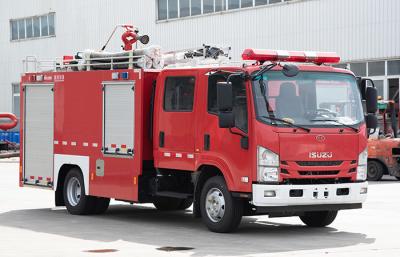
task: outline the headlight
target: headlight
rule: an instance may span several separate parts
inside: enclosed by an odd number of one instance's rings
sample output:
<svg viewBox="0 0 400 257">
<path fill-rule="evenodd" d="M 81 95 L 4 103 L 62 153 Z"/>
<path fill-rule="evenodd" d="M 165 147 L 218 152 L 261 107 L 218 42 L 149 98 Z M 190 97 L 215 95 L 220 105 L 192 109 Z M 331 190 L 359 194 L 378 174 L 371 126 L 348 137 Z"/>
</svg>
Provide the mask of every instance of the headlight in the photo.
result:
<svg viewBox="0 0 400 257">
<path fill-rule="evenodd" d="M 258 174 L 258 181 L 263 182 L 275 182 L 279 181 L 279 173 L 278 168 L 271 167 L 267 167 L 259 166 L 258 169 L 259 169 Z"/>
<path fill-rule="evenodd" d="M 279 156 L 273 152 L 263 147 L 259 146 L 258 149 L 258 165 L 275 167 L 279 167 Z"/>
<path fill-rule="evenodd" d="M 361 181 L 365 181 L 367 178 L 367 171 L 368 153 L 368 149 L 367 147 L 364 151 L 359 154 L 357 171 L 357 175 L 356 180 Z"/>
<path fill-rule="evenodd" d="M 259 146 L 257 150 L 257 157 L 258 155 L 257 162 L 258 165 L 257 170 L 257 181 L 260 182 L 278 182 L 279 180 L 279 156 L 273 152 L 265 148 Z"/>
</svg>

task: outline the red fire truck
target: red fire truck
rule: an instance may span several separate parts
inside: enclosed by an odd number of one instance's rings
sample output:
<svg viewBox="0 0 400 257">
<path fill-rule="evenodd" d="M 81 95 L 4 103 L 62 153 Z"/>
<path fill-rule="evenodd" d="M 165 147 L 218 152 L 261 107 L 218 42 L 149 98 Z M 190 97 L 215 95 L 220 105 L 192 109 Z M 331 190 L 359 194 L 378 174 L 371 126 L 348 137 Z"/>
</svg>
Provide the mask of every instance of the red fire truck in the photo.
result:
<svg viewBox="0 0 400 257">
<path fill-rule="evenodd" d="M 33 186 L 55 190 L 55 202 L 57 206 L 65 206 L 72 215 L 99 214 L 107 210 L 111 198 L 132 203 L 153 203 L 158 210 L 183 210 L 193 205 L 193 216 L 200 217 L 209 229 L 216 232 L 229 232 L 237 228 L 243 215 L 267 215 L 271 217 L 298 216 L 306 225 L 315 227 L 326 226 L 333 222 L 339 210 L 361 208 L 367 194 L 367 130 L 376 126 L 376 89 L 369 87 L 360 95 L 356 78 L 350 71 L 325 65 L 339 62 L 339 56 L 330 53 L 245 49 L 242 64 L 219 62 L 217 57 L 224 54 L 220 48 L 206 47 L 194 51 L 186 51 L 182 56 L 193 61 L 180 65 L 169 65 L 160 69 L 147 68 L 138 64 L 149 62 L 134 54 L 136 50 L 127 50 L 119 54 L 89 53 L 71 58 L 67 57 L 56 63 L 51 71 L 24 72 L 21 82 L 21 133 L 20 186 Z M 196 57 L 203 61 L 195 64 Z"/>
</svg>

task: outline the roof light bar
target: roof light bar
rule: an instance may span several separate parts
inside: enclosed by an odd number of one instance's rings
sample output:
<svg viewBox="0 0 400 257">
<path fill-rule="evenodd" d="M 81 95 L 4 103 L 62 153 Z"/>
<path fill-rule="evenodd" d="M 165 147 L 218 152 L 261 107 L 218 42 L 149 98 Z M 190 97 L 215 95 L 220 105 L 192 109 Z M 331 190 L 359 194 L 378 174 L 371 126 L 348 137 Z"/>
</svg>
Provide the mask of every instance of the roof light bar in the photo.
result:
<svg viewBox="0 0 400 257">
<path fill-rule="evenodd" d="M 258 49 L 245 49 L 242 55 L 242 59 L 244 60 L 267 61 L 276 62 L 280 61 L 285 62 L 291 62 L 314 63 L 318 64 L 327 63 L 336 63 L 340 62 L 340 57 L 336 53 L 332 52 L 327 52 L 295 51 L 274 50 Z"/>
</svg>

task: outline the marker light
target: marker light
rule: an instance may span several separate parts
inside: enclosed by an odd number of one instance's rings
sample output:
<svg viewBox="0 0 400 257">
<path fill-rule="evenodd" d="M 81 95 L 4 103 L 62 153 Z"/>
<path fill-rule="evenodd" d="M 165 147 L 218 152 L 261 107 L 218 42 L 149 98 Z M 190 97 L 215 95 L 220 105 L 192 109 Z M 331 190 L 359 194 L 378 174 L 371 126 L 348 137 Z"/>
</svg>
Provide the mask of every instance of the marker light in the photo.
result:
<svg viewBox="0 0 400 257">
<path fill-rule="evenodd" d="M 340 57 L 336 53 L 332 52 L 322 52 L 300 51 L 291 51 L 277 50 L 255 49 L 245 49 L 242 54 L 242 60 L 268 61 L 275 62 L 280 61 L 291 62 L 314 63 L 318 64 L 327 63 L 340 63 Z"/>
<path fill-rule="evenodd" d="M 119 73 L 117 72 L 113 72 L 112 75 L 112 80 L 118 80 L 119 76 Z"/>
<path fill-rule="evenodd" d="M 36 75 L 36 81 L 40 81 L 39 82 L 44 80 L 44 77 L 41 73 L 40 75 Z"/>
<path fill-rule="evenodd" d="M 129 73 L 127 72 L 122 72 L 120 75 L 122 79 L 127 80 L 129 77 Z"/>
</svg>

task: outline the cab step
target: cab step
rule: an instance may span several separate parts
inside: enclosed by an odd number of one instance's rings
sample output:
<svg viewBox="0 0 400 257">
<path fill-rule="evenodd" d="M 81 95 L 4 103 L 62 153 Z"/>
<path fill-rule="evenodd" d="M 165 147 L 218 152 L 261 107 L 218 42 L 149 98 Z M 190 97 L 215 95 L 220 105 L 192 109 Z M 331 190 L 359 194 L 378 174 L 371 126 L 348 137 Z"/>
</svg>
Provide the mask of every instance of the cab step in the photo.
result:
<svg viewBox="0 0 400 257">
<path fill-rule="evenodd" d="M 191 194 L 187 193 L 183 193 L 171 191 L 158 191 L 157 193 L 156 191 L 156 196 L 170 197 L 173 198 L 186 199 L 191 198 L 194 196 Z"/>
</svg>

